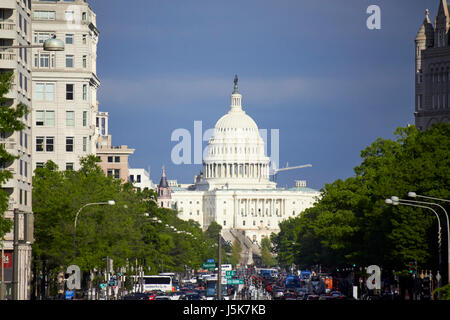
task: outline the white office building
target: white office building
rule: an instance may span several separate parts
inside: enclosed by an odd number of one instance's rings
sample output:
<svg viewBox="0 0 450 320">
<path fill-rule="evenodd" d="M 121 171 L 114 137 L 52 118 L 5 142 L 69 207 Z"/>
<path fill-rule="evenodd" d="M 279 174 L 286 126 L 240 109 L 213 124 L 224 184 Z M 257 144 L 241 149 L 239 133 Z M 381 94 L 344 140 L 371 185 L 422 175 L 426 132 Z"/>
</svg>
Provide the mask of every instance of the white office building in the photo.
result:
<svg viewBox="0 0 450 320">
<path fill-rule="evenodd" d="M 96 15 L 84 0 L 62 1 L 42 1 L 32 0 L 32 43 L 36 45 L 41 44 L 47 39 L 53 36 L 65 42 L 65 50 L 60 52 L 48 52 L 41 49 L 34 49 L 30 58 L 32 62 L 33 79 L 32 83 L 33 97 L 32 130 L 33 154 L 33 170 L 38 166 L 42 166 L 46 161 L 51 160 L 57 164 L 60 170 L 72 169 L 79 170 L 79 158 L 96 153 L 96 143 L 98 135 L 95 124 L 98 109 L 97 94 L 100 82 L 96 74 L 97 47 L 99 34 L 96 25 Z"/>
<path fill-rule="evenodd" d="M 6 298 L 24 300 L 29 299 L 30 295 L 31 267 L 31 246 L 33 239 L 32 188 L 32 167 L 31 114 L 21 119 L 26 126 L 23 131 L 10 133 L 6 132 L 0 132 L 0 142 L 9 153 L 19 157 L 15 160 L 1 165 L 0 170 L 9 170 L 13 177 L 0 187 L 9 194 L 9 201 L 8 206 L 4 214 L 5 218 L 14 220 L 14 229 L 5 235 L 4 241 L 0 241 L 5 255 L 3 274 L 6 287 Z M 32 95 L 31 86 L 31 49 L 15 49 L 0 50 L 0 73 L 12 72 L 14 77 L 12 89 L 4 96 L 3 106 L 14 108 L 20 104 L 25 104 L 31 109 L 31 99 Z M 31 1 L 0 0 L 0 46 L 27 46 L 31 44 L 32 35 L 31 26 Z"/>
</svg>

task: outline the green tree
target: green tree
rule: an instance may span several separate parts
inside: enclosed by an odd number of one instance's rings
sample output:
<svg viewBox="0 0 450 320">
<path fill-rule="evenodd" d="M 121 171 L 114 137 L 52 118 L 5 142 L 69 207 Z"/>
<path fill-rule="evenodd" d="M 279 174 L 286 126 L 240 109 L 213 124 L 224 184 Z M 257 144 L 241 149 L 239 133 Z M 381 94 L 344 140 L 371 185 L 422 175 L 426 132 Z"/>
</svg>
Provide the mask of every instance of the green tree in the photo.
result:
<svg viewBox="0 0 450 320">
<path fill-rule="evenodd" d="M 366 265 L 377 264 L 386 269 L 405 270 L 410 261 L 417 261 L 422 268 L 437 269 L 436 222 L 434 215 L 420 209 L 403 206 L 387 206 L 384 200 L 394 195 L 406 197 L 408 191 L 448 199 L 450 195 L 450 139 L 450 123 L 433 125 L 428 131 L 420 132 L 413 126 L 397 129 L 395 133 L 397 139 L 393 140 L 379 138 L 361 152 L 362 163 L 355 168 L 355 176 L 328 184 L 321 190 L 322 194 L 321 198 L 313 207 L 306 210 L 299 217 L 285 221 L 280 224 L 280 234 L 271 236 L 280 263 L 285 265 L 293 262 L 304 267 L 322 264 L 332 269 L 339 265 L 348 264 Z"/>
<path fill-rule="evenodd" d="M 8 100 L 5 96 L 11 89 L 13 80 L 13 72 L 4 72 L 0 74 L 0 134 L 4 137 L 9 137 L 16 131 L 24 130 L 25 126 L 22 119 L 29 111 L 27 106 L 21 103 L 15 106 L 9 105 Z M 10 194 L 5 190 L 0 187 L 0 240 L 11 230 L 14 222 L 4 217 L 4 213 L 8 209 L 8 205 Z M 5 143 L 0 143 L 0 169 L 0 186 L 3 186 L 8 180 L 12 178 L 12 173 L 8 170 L 4 170 L 14 162 L 18 157 L 8 153 L 5 147 Z"/>
<path fill-rule="evenodd" d="M 261 254 L 262 264 L 267 267 L 270 267 L 276 265 L 276 259 L 273 258 L 271 250 L 271 242 L 269 238 L 263 238 L 261 242 Z"/>
<path fill-rule="evenodd" d="M 241 244 L 239 240 L 235 239 L 235 240 L 232 245 L 231 254 L 230 260 L 231 264 L 236 265 L 240 263 L 241 259 L 242 248 Z"/>
</svg>

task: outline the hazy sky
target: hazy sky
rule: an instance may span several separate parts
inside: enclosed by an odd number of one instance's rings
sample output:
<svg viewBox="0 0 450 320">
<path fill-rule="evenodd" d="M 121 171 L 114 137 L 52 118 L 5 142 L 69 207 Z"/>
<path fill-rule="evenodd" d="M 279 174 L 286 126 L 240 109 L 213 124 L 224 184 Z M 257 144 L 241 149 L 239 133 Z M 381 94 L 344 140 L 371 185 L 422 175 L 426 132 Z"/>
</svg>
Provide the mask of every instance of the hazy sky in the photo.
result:
<svg viewBox="0 0 450 320">
<path fill-rule="evenodd" d="M 281 186 L 292 186 L 295 180 L 308 180 L 308 186 L 318 189 L 339 178 L 344 179 L 354 174 L 353 168 L 360 163 L 360 151 L 378 138 L 392 138 L 395 128 L 414 123 L 414 38 L 424 18 L 425 9 L 429 7 L 433 22 L 438 6 L 439 0 L 308 0 L 158 0 L 89 0 L 96 14 L 100 37 L 98 50 L 97 71 L 102 84 L 99 93 L 100 110 L 108 112 L 113 145 L 125 144 L 136 150 L 130 161 L 131 168 L 151 168 L 151 179 L 159 183 L 162 165 L 166 166 L 167 178 L 190 184 L 202 165 L 174 165 L 171 160 L 171 150 L 177 143 L 171 141 L 171 133 L 179 127 L 194 132 L 194 121 L 202 121 L 204 130 L 214 127 L 217 120 L 229 110 L 234 75 L 238 74 L 244 109 L 256 122 L 260 129 L 280 129 L 280 167 L 311 163 L 312 167 L 278 174 L 278 181 Z M 369 30 L 366 26 L 368 5 L 379 5 L 381 9 L 381 30 Z"/>
</svg>

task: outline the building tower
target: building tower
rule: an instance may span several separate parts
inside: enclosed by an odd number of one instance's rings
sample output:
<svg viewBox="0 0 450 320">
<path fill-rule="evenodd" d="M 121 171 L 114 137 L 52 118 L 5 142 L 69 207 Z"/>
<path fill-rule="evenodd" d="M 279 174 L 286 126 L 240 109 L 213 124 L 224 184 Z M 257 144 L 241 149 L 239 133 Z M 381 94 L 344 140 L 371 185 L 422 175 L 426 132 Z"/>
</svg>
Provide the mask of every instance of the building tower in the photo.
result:
<svg viewBox="0 0 450 320">
<path fill-rule="evenodd" d="M 165 168 L 163 165 L 162 172 L 162 176 L 159 184 L 157 189 L 158 199 L 158 206 L 164 208 L 170 208 L 172 207 L 171 200 L 171 188 L 168 183 L 165 172 Z"/>
<path fill-rule="evenodd" d="M 79 170 L 79 158 L 96 153 L 96 146 L 97 134 L 95 127 L 96 115 L 98 110 L 97 93 L 100 83 L 96 73 L 97 48 L 99 33 L 96 26 L 96 16 L 85 0 L 59 1 L 44 1 L 32 0 L 32 7 L 33 12 L 32 19 L 33 45 L 40 44 L 53 35 L 65 42 L 65 50 L 61 52 L 47 52 L 41 49 L 33 49 L 32 61 L 33 81 L 33 99 L 34 103 L 32 115 L 33 121 L 33 170 L 49 160 L 55 161 L 60 170 L 72 169 Z"/>
<path fill-rule="evenodd" d="M 424 20 L 419 30 L 415 39 L 415 121 L 416 125 L 419 130 L 425 130 L 435 123 L 450 121 L 450 91 L 449 87 L 450 79 L 450 56 L 449 35 L 448 31 L 450 26 L 449 6 L 446 0 L 440 0 L 437 14 L 435 20 L 434 26 L 432 25 L 428 8 L 426 11 Z"/>
<path fill-rule="evenodd" d="M 11 299 L 25 300 L 30 298 L 31 260 L 31 245 L 33 239 L 32 188 L 32 170 L 31 113 L 21 120 L 26 126 L 22 132 L 0 132 L 0 141 L 8 153 L 19 157 L 8 163 L 0 164 L 0 170 L 9 170 L 14 176 L 0 187 L 9 194 L 9 202 L 4 215 L 8 219 L 14 220 L 14 230 L 6 234 L 3 245 L 5 255 L 4 282 L 6 286 L 6 298 Z M 0 73 L 12 72 L 14 77 L 12 89 L 4 96 L 5 100 L 1 102 L 3 107 L 14 108 L 20 104 L 26 104 L 31 111 L 31 89 L 31 64 L 32 58 L 31 49 L 8 49 L 0 50 Z M 31 1 L 1 0 L 0 5 L 0 46 L 22 46 L 31 45 Z"/>
</svg>

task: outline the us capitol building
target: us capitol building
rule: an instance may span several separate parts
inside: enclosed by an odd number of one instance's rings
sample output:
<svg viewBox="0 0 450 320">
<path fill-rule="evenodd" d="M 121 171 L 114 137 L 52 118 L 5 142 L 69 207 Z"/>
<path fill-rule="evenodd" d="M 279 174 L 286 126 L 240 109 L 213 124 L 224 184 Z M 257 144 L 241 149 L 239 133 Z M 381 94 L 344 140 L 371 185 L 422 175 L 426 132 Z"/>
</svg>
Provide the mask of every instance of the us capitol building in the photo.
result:
<svg viewBox="0 0 450 320">
<path fill-rule="evenodd" d="M 243 248 L 257 253 L 262 239 L 280 231 L 278 224 L 282 221 L 297 216 L 307 208 L 311 207 L 320 195 L 318 191 L 306 187 L 306 181 L 297 181 L 295 188 L 286 189 L 278 188 L 275 182 L 270 181 L 269 168 L 269 159 L 264 152 L 264 141 L 260 135 L 257 124 L 242 108 L 242 96 L 238 91 L 237 77 L 235 77 L 234 91 L 231 95 L 231 103 L 230 110 L 217 121 L 212 138 L 208 142 L 207 154 L 203 160 L 203 170 L 195 179 L 195 183 L 191 185 L 179 185 L 171 186 L 166 177 L 164 168 L 161 180 L 157 188 L 159 206 L 172 208 L 178 211 L 180 219 L 197 221 L 204 230 L 214 221 L 222 226 L 222 235 L 224 239 L 233 243 L 235 238 L 244 244 Z"/>
</svg>

